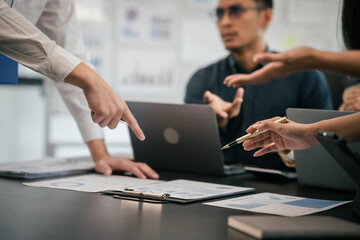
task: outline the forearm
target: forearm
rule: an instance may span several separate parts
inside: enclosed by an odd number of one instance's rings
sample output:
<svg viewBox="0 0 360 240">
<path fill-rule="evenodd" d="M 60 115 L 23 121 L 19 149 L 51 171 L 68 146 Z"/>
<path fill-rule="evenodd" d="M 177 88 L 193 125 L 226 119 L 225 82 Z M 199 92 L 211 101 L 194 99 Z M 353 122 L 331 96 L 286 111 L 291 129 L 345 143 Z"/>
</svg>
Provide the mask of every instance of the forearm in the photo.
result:
<svg viewBox="0 0 360 240">
<path fill-rule="evenodd" d="M 110 155 L 107 150 L 104 140 L 105 139 L 97 139 L 89 141 L 86 143 L 91 153 L 91 155 L 93 159 L 95 162 L 100 160 L 104 158 L 105 157 L 109 157 Z"/>
<path fill-rule="evenodd" d="M 353 142 L 360 141 L 360 113 L 356 113 L 349 115 L 345 116 L 322 121 L 312 124 L 311 125 L 312 133 L 314 134 L 318 132 L 320 130 L 330 131 L 335 133 L 339 136 L 345 139 L 350 142 Z"/>
<path fill-rule="evenodd" d="M 94 88 L 95 83 L 96 83 L 94 75 L 95 76 L 100 77 L 97 72 L 90 67 L 84 63 L 83 62 L 76 66 L 70 74 L 66 77 L 64 81 L 71 84 L 81 88 L 81 89 L 85 90 L 90 88 Z"/>
<path fill-rule="evenodd" d="M 328 52 L 316 50 L 313 53 L 312 64 L 319 70 L 332 72 L 346 74 L 344 75 L 349 75 L 355 77 L 360 77 L 360 50 L 354 50 L 342 52 Z"/>
</svg>

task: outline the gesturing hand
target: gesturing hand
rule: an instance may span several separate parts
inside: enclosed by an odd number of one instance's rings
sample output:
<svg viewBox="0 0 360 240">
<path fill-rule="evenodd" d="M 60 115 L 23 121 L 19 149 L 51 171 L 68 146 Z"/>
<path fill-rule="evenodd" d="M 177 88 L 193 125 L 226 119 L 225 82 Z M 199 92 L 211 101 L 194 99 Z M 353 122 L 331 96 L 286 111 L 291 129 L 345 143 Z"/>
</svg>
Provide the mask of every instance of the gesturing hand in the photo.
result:
<svg viewBox="0 0 360 240">
<path fill-rule="evenodd" d="M 262 68 L 249 74 L 236 74 L 228 76 L 223 82 L 229 87 L 237 87 L 248 84 L 263 84 L 275 79 L 283 77 L 287 75 L 313 67 L 312 56 L 314 49 L 308 47 L 302 46 L 280 53 L 264 53 L 256 54 L 253 59 L 256 63 L 265 62 L 269 63 Z"/>
<path fill-rule="evenodd" d="M 126 103 L 110 86 L 97 72 L 85 64 L 81 62 L 69 75 L 65 80 L 65 82 L 70 83 L 79 87 L 82 88 L 90 109 L 91 109 L 91 116 L 93 121 L 103 127 L 107 126 L 111 129 L 115 129 L 122 118 L 128 124 L 135 134 L 140 140 L 144 140 L 145 137 L 136 120 L 130 111 Z"/>
<path fill-rule="evenodd" d="M 232 103 L 225 101 L 218 96 L 208 91 L 205 92 L 203 98 L 204 98 L 204 102 L 209 105 L 212 106 L 215 111 L 217 118 L 219 127 L 221 127 L 225 126 L 230 118 L 236 117 L 240 113 L 241 105 L 243 101 L 244 90 L 243 88 L 239 88 L 236 93 L 236 95 Z"/>
</svg>

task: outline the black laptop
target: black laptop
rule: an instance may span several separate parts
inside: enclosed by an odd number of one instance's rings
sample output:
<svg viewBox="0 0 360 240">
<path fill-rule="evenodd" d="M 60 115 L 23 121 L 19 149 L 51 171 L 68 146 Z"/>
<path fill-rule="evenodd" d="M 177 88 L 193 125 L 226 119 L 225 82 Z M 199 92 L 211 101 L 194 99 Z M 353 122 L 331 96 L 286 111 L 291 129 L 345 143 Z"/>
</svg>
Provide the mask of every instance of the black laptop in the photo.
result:
<svg viewBox="0 0 360 240">
<path fill-rule="evenodd" d="M 131 141 L 134 153 L 135 161 L 144 162 L 155 169 L 159 169 L 180 171 L 219 175 L 227 175 L 243 173 L 245 172 L 244 168 L 240 165 L 225 165 L 222 154 L 215 112 L 211 107 L 205 105 L 189 104 L 170 104 L 156 103 L 134 102 L 127 102 L 128 106 L 140 125 L 146 137 L 146 141 L 140 141 L 130 130 Z"/>
</svg>

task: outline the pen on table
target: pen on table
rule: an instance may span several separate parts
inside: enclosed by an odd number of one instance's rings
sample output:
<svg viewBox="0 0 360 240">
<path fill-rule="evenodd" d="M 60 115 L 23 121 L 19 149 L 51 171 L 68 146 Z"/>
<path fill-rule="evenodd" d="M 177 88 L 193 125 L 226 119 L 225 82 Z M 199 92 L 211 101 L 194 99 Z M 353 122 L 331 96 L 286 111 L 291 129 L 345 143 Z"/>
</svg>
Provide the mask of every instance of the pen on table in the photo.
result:
<svg viewBox="0 0 360 240">
<path fill-rule="evenodd" d="M 265 129 L 260 131 L 258 130 L 254 131 L 253 133 L 249 133 L 227 144 L 220 149 L 222 150 L 227 149 L 231 147 L 241 143 L 249 139 L 265 132 L 269 130 L 267 129 Z M 287 121 L 287 120 L 286 116 L 275 121 L 275 123 L 286 123 Z"/>
</svg>

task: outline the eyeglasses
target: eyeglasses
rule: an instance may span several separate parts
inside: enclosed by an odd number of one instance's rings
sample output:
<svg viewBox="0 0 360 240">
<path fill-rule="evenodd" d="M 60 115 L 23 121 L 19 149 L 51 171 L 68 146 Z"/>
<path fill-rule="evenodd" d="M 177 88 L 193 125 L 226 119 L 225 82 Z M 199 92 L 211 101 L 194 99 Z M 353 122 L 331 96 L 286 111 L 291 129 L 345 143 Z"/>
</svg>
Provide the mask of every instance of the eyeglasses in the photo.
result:
<svg viewBox="0 0 360 240">
<path fill-rule="evenodd" d="M 263 10 L 266 8 L 256 7 L 244 7 L 240 5 L 232 5 L 226 9 L 222 8 L 218 8 L 210 13 L 210 15 L 216 17 L 217 21 L 221 21 L 224 16 L 227 11 L 231 19 L 236 19 L 240 17 L 245 11 L 250 10 Z"/>
</svg>

